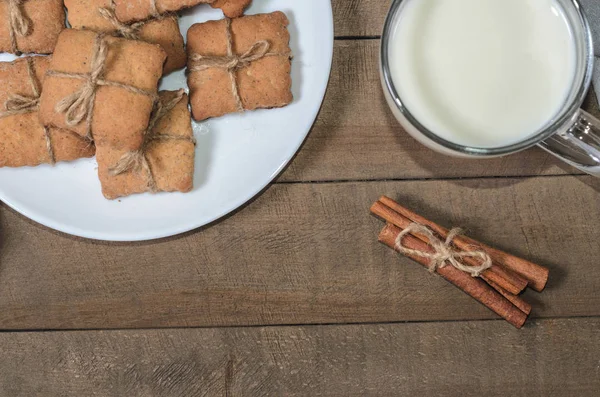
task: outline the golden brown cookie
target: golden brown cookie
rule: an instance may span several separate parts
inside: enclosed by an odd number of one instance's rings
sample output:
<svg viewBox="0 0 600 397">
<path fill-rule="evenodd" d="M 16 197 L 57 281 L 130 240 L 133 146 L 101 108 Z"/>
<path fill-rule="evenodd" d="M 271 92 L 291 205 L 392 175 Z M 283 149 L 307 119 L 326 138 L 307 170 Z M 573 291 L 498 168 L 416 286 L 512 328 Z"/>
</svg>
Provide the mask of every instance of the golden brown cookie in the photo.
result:
<svg viewBox="0 0 600 397">
<path fill-rule="evenodd" d="M 52 128 L 46 130 L 39 122 L 38 112 L 35 101 L 41 89 L 41 81 L 50 63 L 50 57 L 30 57 L 19 59 L 11 63 L 0 63 L 0 116 L 0 167 L 11 167 L 36 166 L 40 164 L 74 160 L 80 158 L 93 156 L 95 149 L 91 142 L 69 131 Z"/>
<path fill-rule="evenodd" d="M 164 75 L 185 67 L 187 62 L 187 55 L 184 43 L 184 39 L 179 28 L 178 18 L 173 15 L 163 17 L 143 22 L 143 26 L 139 29 L 139 35 L 140 39 L 150 43 L 159 44 L 165 51 L 167 55 L 167 59 L 164 66 Z"/>
<path fill-rule="evenodd" d="M 178 69 L 185 67 L 187 58 L 184 46 L 184 40 L 179 29 L 178 20 L 174 14 L 128 25 L 118 21 L 114 12 L 112 0 L 65 0 L 65 5 L 69 11 L 68 16 L 71 26 L 76 29 L 87 29 L 99 32 L 104 32 L 131 39 L 139 39 L 151 43 L 161 45 L 167 54 L 167 60 L 164 66 L 164 73 L 166 74 Z"/>
<path fill-rule="evenodd" d="M 231 20 L 212 21 L 193 25 L 188 32 L 188 79 L 193 117 L 198 121 L 239 111 L 287 106 L 293 99 L 291 88 L 291 51 L 289 46 L 288 19 L 282 11 L 273 13 L 248 16 Z M 229 28 L 231 33 L 232 50 L 233 56 L 228 56 L 228 32 Z"/>
<path fill-rule="evenodd" d="M 145 142 L 137 153 L 133 153 L 108 146 L 99 146 L 97 155 L 99 175 L 105 197 L 111 199 L 146 192 L 190 192 L 193 187 L 195 144 L 191 122 L 191 117 L 188 107 L 188 96 L 182 91 L 178 92 L 164 91 L 160 93 L 161 103 L 166 106 L 164 115 L 157 119 L 155 126 L 145 136 Z M 136 156 L 137 162 L 126 162 L 123 156 Z M 152 117 L 157 116 L 156 107 Z"/>
<path fill-rule="evenodd" d="M 17 16 L 25 25 L 20 25 L 11 21 L 9 11 L 10 8 L 7 0 L 2 0 L 0 3 L 0 52 L 49 54 L 53 52 L 58 37 L 60 33 L 65 27 L 65 14 L 62 0 L 24 0 L 22 4 L 16 8 L 18 12 Z M 14 41 L 10 38 L 14 37 Z"/>
<path fill-rule="evenodd" d="M 119 20 L 126 23 L 137 21 L 145 20 L 152 17 L 157 17 L 162 14 L 177 11 L 205 3 L 211 4 L 214 0 L 114 0 L 116 8 L 116 14 Z"/>
<path fill-rule="evenodd" d="M 214 8 L 220 8 L 223 12 L 225 16 L 231 18 L 235 18 L 239 17 L 243 15 L 245 10 L 249 7 L 253 0 L 216 0 L 210 5 Z"/>
<path fill-rule="evenodd" d="M 40 119 L 43 125 L 69 129 L 82 136 L 92 136 L 97 145 L 109 145 L 127 150 L 138 148 L 142 141 L 144 131 L 148 123 L 154 102 L 157 96 L 157 85 L 161 76 L 166 54 L 160 46 L 142 42 L 107 36 L 90 31 L 68 29 L 61 34 L 51 64 L 44 81 L 40 104 Z M 106 49 L 105 60 L 101 57 L 102 48 Z M 98 80 L 94 82 L 92 71 L 98 74 Z"/>
</svg>

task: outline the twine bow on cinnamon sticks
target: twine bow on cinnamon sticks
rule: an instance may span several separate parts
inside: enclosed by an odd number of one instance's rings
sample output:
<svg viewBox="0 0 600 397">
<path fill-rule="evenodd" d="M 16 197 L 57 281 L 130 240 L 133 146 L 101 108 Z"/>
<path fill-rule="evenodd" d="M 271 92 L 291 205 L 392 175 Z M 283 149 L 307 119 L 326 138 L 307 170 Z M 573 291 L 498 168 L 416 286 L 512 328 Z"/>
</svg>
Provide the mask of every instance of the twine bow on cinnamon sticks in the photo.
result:
<svg viewBox="0 0 600 397">
<path fill-rule="evenodd" d="M 519 295 L 528 285 L 537 291 L 543 291 L 548 279 L 548 269 L 538 265 L 482 244 L 461 234 L 459 229 L 448 230 L 424 218 L 402 206 L 384 195 L 371 208 L 371 212 L 387 222 L 379 237 L 381 242 L 427 267 L 464 291 L 518 328 L 522 327 L 531 311 L 531 305 L 524 301 Z"/>
<path fill-rule="evenodd" d="M 9 21 L 8 26 L 12 52 L 18 55 L 22 55 L 18 47 L 17 37 L 24 37 L 29 34 L 31 27 L 31 22 L 25 15 L 22 7 L 25 0 L 4 0 L 7 4 Z"/>
<path fill-rule="evenodd" d="M 158 190 L 156 180 L 147 155 L 148 150 L 151 144 L 157 141 L 176 141 L 189 142 L 196 146 L 196 141 L 193 137 L 176 135 L 158 132 L 156 128 L 159 121 L 175 108 L 176 105 L 182 101 L 185 94 L 185 90 L 179 90 L 176 96 L 172 99 L 164 103 L 160 100 L 156 100 L 154 111 L 144 135 L 144 139 L 141 146 L 138 150 L 127 152 L 109 171 L 112 176 L 120 175 L 129 172 L 143 172 L 145 176 L 148 190 L 155 194 Z"/>
<path fill-rule="evenodd" d="M 254 62 L 266 57 L 277 56 L 287 56 L 291 57 L 291 53 L 277 53 L 269 52 L 271 45 L 268 40 L 260 40 L 253 44 L 246 52 L 241 55 L 236 55 L 233 50 L 233 40 L 231 23 L 231 19 L 226 18 L 226 30 L 227 52 L 227 56 L 211 56 L 196 54 L 191 54 L 191 65 L 189 68 L 189 73 L 203 71 L 208 69 L 215 68 L 226 70 L 230 76 L 232 94 L 236 103 L 237 112 L 244 112 L 244 106 L 240 95 L 238 79 L 237 80 L 236 71 Z"/>
<path fill-rule="evenodd" d="M 396 248 L 401 252 L 407 255 L 419 256 L 430 260 L 429 270 L 433 273 L 439 268 L 442 268 L 449 264 L 462 271 L 469 274 L 473 277 L 478 277 L 486 270 L 492 267 L 492 261 L 490 256 L 483 251 L 459 251 L 454 249 L 451 244 L 456 237 L 462 234 L 461 228 L 454 228 L 449 232 L 445 242 L 443 242 L 431 232 L 431 230 L 424 226 L 416 223 L 412 223 L 397 236 L 396 243 Z M 403 238 L 408 234 L 420 234 L 426 236 L 429 241 L 429 244 L 435 252 L 431 253 L 410 248 L 403 246 Z M 469 257 L 481 259 L 481 265 L 477 266 L 466 266 L 459 261 Z"/>
<path fill-rule="evenodd" d="M 83 80 L 84 82 L 80 89 L 58 102 L 55 108 L 56 112 L 65 114 L 65 120 L 67 125 L 73 127 L 85 120 L 87 129 L 86 136 L 88 139 L 93 140 L 92 129 L 92 125 L 96 94 L 99 87 L 104 86 L 117 87 L 133 93 L 146 96 L 156 102 L 157 98 L 157 93 L 141 89 L 134 86 L 104 79 L 104 75 L 108 54 L 109 46 L 106 40 L 107 34 L 98 34 L 95 39 L 90 71 L 87 73 L 72 73 L 60 72 L 53 70 L 49 70 L 45 75 L 56 77 Z"/>
<path fill-rule="evenodd" d="M 12 94 L 7 100 L 4 105 L 5 110 L 0 111 L 0 118 L 35 112 L 39 110 L 41 90 L 40 85 L 36 77 L 32 57 L 27 57 L 26 62 L 27 70 L 33 93 L 32 97 L 18 94 Z M 48 156 L 51 164 L 55 164 L 55 157 L 51 138 L 49 128 L 44 126 L 44 134 Z"/>
</svg>

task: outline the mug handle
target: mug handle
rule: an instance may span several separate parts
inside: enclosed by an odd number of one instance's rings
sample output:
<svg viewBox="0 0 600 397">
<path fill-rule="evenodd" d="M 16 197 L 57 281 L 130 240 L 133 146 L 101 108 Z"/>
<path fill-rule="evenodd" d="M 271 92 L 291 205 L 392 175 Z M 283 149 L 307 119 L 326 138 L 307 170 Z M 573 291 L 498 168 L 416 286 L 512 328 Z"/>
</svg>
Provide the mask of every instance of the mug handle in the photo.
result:
<svg viewBox="0 0 600 397">
<path fill-rule="evenodd" d="M 600 177 L 600 121 L 590 114 L 583 110 L 581 110 L 574 116 L 572 126 L 564 132 L 558 133 L 544 141 L 538 144 L 542 148 L 548 152 L 573 166 L 593 176 Z"/>
</svg>

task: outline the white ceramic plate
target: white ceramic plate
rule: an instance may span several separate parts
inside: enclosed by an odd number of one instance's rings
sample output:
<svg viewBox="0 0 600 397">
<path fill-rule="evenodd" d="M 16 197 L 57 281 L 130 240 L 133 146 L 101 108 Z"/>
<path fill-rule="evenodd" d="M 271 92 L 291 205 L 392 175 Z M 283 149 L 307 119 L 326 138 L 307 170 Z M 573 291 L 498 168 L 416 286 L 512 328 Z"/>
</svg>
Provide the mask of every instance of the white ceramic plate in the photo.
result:
<svg viewBox="0 0 600 397">
<path fill-rule="evenodd" d="M 239 115 L 231 115 L 193 125 L 197 141 L 195 187 L 192 193 L 180 194 L 137 195 L 116 201 L 109 201 L 103 198 L 97 175 L 96 161 L 90 159 L 58 164 L 55 168 L 48 165 L 32 168 L 0 169 L 0 199 L 20 213 L 46 226 L 66 233 L 93 239 L 119 241 L 131 241 L 155 239 L 179 234 L 211 223 L 241 206 L 260 192 L 277 176 L 293 157 L 306 137 L 316 117 L 324 96 L 330 73 L 333 48 L 333 20 L 330 0 L 257 0 L 246 14 L 255 14 L 280 10 L 285 12 L 290 20 L 291 45 L 294 55 L 292 71 L 294 102 L 287 108 L 249 112 Z M 193 23 L 222 18 L 222 13 L 207 6 L 200 6 L 183 13 L 180 24 L 184 35 Z M 184 71 L 165 77 L 160 89 L 174 90 L 186 86 Z M 2 53 L 0 61 L 10 61 L 14 58 Z"/>
</svg>

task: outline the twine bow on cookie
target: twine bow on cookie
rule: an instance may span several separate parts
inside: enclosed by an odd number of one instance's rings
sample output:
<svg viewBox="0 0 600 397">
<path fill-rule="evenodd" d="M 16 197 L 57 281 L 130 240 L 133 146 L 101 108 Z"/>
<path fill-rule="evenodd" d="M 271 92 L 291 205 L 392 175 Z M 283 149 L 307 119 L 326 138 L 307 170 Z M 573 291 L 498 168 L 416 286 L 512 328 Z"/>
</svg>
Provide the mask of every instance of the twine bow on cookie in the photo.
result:
<svg viewBox="0 0 600 397">
<path fill-rule="evenodd" d="M 25 96 L 18 94 L 13 94 L 5 103 L 6 113 L 11 113 L 11 115 L 30 113 L 39 109 L 39 104 L 40 100 L 39 96 L 35 97 L 31 97 Z"/>
<path fill-rule="evenodd" d="M 27 0 L 5 0 L 8 8 L 9 24 L 9 32 L 12 52 L 21 56 L 21 52 L 18 48 L 17 37 L 24 37 L 29 34 L 31 27 L 30 21 L 24 14 L 22 7 L 22 4 Z"/>
<path fill-rule="evenodd" d="M 110 175 L 115 176 L 123 174 L 131 171 L 136 172 L 143 172 L 146 177 L 147 188 L 150 192 L 154 193 L 158 191 L 156 180 L 148 159 L 146 155 L 151 144 L 157 141 L 178 141 L 189 142 L 196 146 L 196 140 L 192 137 L 161 133 L 157 131 L 157 123 L 181 102 L 185 94 L 185 90 L 179 90 L 176 96 L 172 99 L 166 102 L 159 100 L 156 101 L 154 110 L 148 126 L 144 134 L 144 139 L 141 147 L 137 150 L 128 152 L 121 157 L 117 164 L 109 169 Z"/>
<path fill-rule="evenodd" d="M 4 110 L 0 112 L 0 118 L 35 112 L 39 110 L 41 90 L 40 89 L 40 85 L 36 77 L 32 58 L 28 57 L 26 60 L 27 70 L 33 93 L 32 97 L 19 94 L 12 94 L 6 101 L 4 105 Z M 55 157 L 49 129 L 44 126 L 44 133 L 47 151 L 49 158 L 51 164 L 55 164 Z"/>
<path fill-rule="evenodd" d="M 456 251 L 452 245 L 452 241 L 458 236 L 462 234 L 462 230 L 456 227 L 450 231 L 445 241 L 441 241 L 430 229 L 421 224 L 413 223 L 399 234 L 396 240 L 396 248 L 402 253 L 411 256 L 419 256 L 430 260 L 429 270 L 433 272 L 448 265 L 448 264 L 474 277 L 478 277 L 486 270 L 492 266 L 492 260 L 490 256 L 483 251 Z M 429 239 L 429 244 L 435 252 L 431 253 L 407 248 L 402 243 L 403 238 L 409 234 L 420 234 L 425 236 Z M 480 259 L 482 263 L 480 266 L 467 266 L 461 263 L 460 259 L 470 257 Z"/>
<path fill-rule="evenodd" d="M 56 77 L 83 80 L 83 85 L 75 92 L 59 101 L 55 107 L 56 112 L 65 114 L 65 121 L 67 125 L 73 127 L 85 120 L 87 125 L 87 131 L 86 135 L 88 139 L 93 140 L 92 131 L 92 120 L 94 109 L 97 90 L 101 86 L 108 86 L 121 88 L 133 93 L 146 96 L 156 102 L 157 98 L 157 93 L 141 89 L 134 86 L 107 80 L 104 79 L 104 75 L 108 53 L 108 44 L 106 41 L 106 34 L 98 34 L 95 39 L 90 72 L 86 73 L 68 73 L 49 70 L 45 75 Z"/>
<path fill-rule="evenodd" d="M 252 63 L 265 57 L 276 56 L 292 56 L 288 53 L 269 53 L 270 43 L 266 40 L 256 41 L 243 55 L 235 55 L 233 49 L 233 41 L 231 23 L 231 19 L 226 18 L 227 52 L 227 56 L 211 56 L 196 54 L 191 55 L 191 60 L 192 64 L 189 69 L 189 73 L 202 71 L 213 68 L 223 69 L 227 71 L 230 77 L 232 91 L 238 112 L 243 112 L 244 108 L 240 95 L 238 82 L 236 74 L 237 70 L 247 66 Z"/>
</svg>

